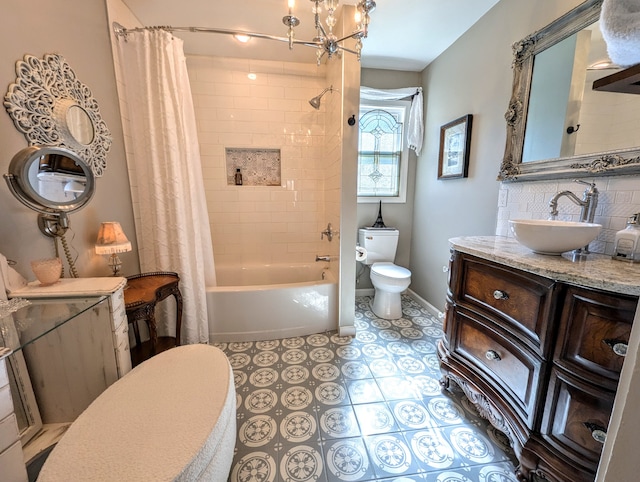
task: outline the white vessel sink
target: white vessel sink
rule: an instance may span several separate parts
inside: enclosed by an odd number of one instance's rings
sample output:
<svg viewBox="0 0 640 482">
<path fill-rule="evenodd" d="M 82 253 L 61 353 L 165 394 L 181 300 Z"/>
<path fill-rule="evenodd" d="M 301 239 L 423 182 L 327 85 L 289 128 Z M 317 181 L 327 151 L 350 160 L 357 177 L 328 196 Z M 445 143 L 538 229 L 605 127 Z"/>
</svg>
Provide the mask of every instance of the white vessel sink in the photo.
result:
<svg viewBox="0 0 640 482">
<path fill-rule="evenodd" d="M 509 220 L 510 227 L 517 241 L 535 252 L 540 254 L 555 255 L 583 247 L 596 238 L 602 229 L 602 224 L 553 220 L 521 220 Z"/>
</svg>

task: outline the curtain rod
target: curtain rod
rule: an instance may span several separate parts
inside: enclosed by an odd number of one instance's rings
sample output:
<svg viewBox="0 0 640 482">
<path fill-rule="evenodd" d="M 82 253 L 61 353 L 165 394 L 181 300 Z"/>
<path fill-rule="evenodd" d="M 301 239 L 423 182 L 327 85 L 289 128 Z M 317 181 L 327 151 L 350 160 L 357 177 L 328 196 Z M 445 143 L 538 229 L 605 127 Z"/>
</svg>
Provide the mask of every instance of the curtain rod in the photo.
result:
<svg viewBox="0 0 640 482">
<path fill-rule="evenodd" d="M 139 32 L 147 30 L 163 30 L 168 32 L 181 31 L 195 33 L 208 33 L 228 35 L 234 36 L 238 35 L 290 43 L 289 37 L 283 37 L 260 33 L 226 29 L 202 27 L 184 27 L 162 26 L 150 26 L 130 28 L 126 28 L 117 22 L 113 22 L 112 26 L 116 37 L 122 37 L 127 41 L 127 34 L 133 32 Z M 310 46 L 311 47 L 322 47 L 322 42 L 304 41 L 293 39 L 294 44 Z"/>
</svg>

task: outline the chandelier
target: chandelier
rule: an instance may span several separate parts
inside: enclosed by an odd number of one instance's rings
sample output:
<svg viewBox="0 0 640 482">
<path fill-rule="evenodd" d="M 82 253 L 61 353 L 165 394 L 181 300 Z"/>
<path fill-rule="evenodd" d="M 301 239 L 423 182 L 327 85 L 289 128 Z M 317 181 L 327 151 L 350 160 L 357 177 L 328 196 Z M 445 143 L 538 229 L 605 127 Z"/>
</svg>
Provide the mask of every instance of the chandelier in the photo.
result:
<svg viewBox="0 0 640 482">
<path fill-rule="evenodd" d="M 318 66 L 326 53 L 328 59 L 338 52 L 345 51 L 356 55 L 360 61 L 362 46 L 362 39 L 367 37 L 370 20 L 370 13 L 376 8 L 376 2 L 372 0 L 358 0 L 355 15 L 356 30 L 340 39 L 334 34 L 333 29 L 337 22 L 335 15 L 340 0 L 309 0 L 313 3 L 314 25 L 317 35 L 311 40 L 296 40 L 294 29 L 302 23 L 299 18 L 294 15 L 295 0 L 288 0 L 288 15 L 284 16 L 282 21 L 288 28 L 287 37 L 281 37 L 268 34 L 228 29 L 201 27 L 186 27 L 156 26 L 132 28 L 126 28 L 116 22 L 113 23 L 114 34 L 127 38 L 127 33 L 150 29 L 159 29 L 171 32 L 176 31 L 185 31 L 195 33 L 210 33 L 231 35 L 240 41 L 245 42 L 252 38 L 257 38 L 287 42 L 291 50 L 295 44 L 316 48 L 316 56 Z M 355 49 L 344 47 L 343 42 L 349 39 L 356 39 Z M 323 7 L 326 12 L 326 17 L 323 24 L 321 17 Z"/>
<path fill-rule="evenodd" d="M 337 22 L 335 14 L 340 0 L 310 0 L 314 4 L 311 11 L 314 15 L 314 26 L 316 30 L 316 35 L 312 41 L 301 41 L 295 39 L 294 28 L 300 24 L 299 18 L 294 15 L 295 0 L 288 0 L 289 14 L 283 17 L 283 22 L 288 28 L 287 36 L 290 50 L 294 44 L 300 44 L 316 48 L 318 66 L 325 53 L 329 59 L 338 51 L 346 51 L 357 55 L 358 60 L 360 60 L 362 47 L 362 39 L 367 37 L 370 20 L 370 13 L 376 8 L 375 0 L 359 0 L 356 7 L 355 22 L 357 26 L 356 31 L 339 39 L 332 31 Z M 340 44 L 349 38 L 356 39 L 355 51 Z M 327 13 L 325 23 L 327 28 L 324 27 L 320 17 L 323 4 Z"/>
</svg>

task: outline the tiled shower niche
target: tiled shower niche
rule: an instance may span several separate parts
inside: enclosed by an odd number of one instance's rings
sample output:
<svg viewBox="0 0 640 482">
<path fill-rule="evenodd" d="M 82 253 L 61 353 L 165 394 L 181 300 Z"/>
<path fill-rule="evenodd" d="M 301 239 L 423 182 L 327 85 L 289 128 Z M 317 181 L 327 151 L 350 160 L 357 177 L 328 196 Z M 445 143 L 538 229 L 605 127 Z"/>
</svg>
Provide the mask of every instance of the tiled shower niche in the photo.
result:
<svg viewBox="0 0 640 482">
<path fill-rule="evenodd" d="M 225 148 L 226 164 L 227 185 L 236 185 L 235 178 L 236 170 L 239 168 L 242 175 L 242 185 L 249 186 L 281 186 L 281 149 L 233 148 Z"/>
</svg>

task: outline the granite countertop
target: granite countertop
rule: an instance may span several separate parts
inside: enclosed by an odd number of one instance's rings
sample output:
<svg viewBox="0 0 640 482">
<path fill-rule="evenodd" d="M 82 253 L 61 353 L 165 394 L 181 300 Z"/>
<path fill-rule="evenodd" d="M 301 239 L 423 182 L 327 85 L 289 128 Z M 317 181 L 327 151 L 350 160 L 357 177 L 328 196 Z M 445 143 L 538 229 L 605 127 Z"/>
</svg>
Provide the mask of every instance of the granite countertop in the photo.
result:
<svg viewBox="0 0 640 482">
<path fill-rule="evenodd" d="M 560 256 L 554 256 L 537 254 L 517 242 L 515 239 L 501 236 L 466 236 L 449 239 L 452 248 L 458 251 L 496 262 L 508 266 L 566 283 L 629 295 L 640 296 L 640 263 L 632 263 L 625 261 L 614 260 L 609 256 L 597 254 L 590 254 L 584 259 L 574 260 L 571 252 L 565 253 Z"/>
</svg>

